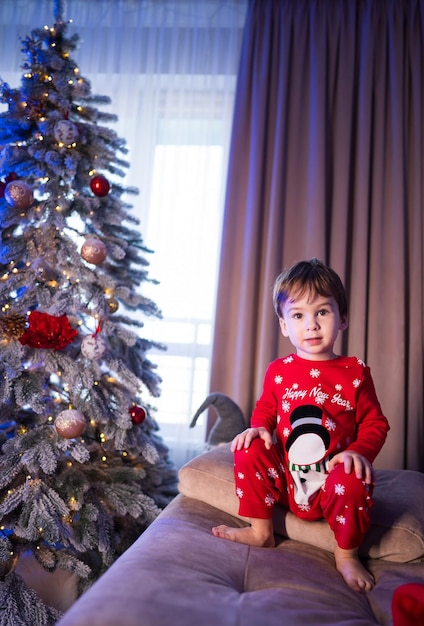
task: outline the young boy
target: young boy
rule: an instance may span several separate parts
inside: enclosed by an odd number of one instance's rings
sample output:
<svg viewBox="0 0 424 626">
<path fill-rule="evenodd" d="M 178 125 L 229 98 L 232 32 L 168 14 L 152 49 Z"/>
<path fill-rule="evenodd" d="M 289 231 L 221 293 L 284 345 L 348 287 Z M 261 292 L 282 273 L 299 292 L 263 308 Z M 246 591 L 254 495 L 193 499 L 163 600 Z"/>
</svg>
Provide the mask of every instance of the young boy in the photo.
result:
<svg viewBox="0 0 424 626">
<path fill-rule="evenodd" d="M 370 524 L 370 513 L 375 476 L 372 463 L 385 441 L 389 426 L 381 410 L 369 369 L 362 361 L 354 357 L 344 357 L 334 354 L 334 344 L 339 332 L 347 328 L 347 297 L 342 283 L 335 271 L 316 259 L 300 262 L 278 277 L 274 286 L 273 299 L 282 334 L 290 339 L 297 353 L 273 361 L 266 371 L 262 393 L 252 414 L 251 426 L 235 437 L 231 446 L 234 455 L 236 492 L 239 499 L 239 514 L 250 518 L 251 525 L 243 528 L 220 526 L 211 529 L 215 536 L 254 546 L 274 547 L 274 539 L 272 518 L 274 505 L 277 501 L 299 517 L 308 520 L 326 519 L 334 533 L 337 545 L 335 552 L 336 567 L 351 589 L 362 592 L 372 590 L 374 579 L 358 558 L 358 549 Z"/>
</svg>

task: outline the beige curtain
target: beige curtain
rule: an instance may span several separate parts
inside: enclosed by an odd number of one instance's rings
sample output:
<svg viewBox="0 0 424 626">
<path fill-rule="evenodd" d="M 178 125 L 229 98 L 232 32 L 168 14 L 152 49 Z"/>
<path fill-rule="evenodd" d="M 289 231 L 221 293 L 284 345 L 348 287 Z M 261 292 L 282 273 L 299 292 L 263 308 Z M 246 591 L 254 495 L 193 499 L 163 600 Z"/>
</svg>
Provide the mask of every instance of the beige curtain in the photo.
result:
<svg viewBox="0 0 424 626">
<path fill-rule="evenodd" d="M 272 283 L 279 272 L 297 260 L 316 256 L 331 264 L 345 281 L 350 301 L 350 324 L 338 347 L 341 352 L 361 357 L 370 366 L 381 403 L 392 427 L 389 436 L 375 466 L 424 470 L 423 397 L 423 302 L 424 42 L 424 2 L 417 0 L 251 0 L 248 11 L 238 79 L 226 199 L 211 382 L 211 390 L 229 394 L 249 416 L 262 385 L 267 362 L 293 349 L 280 335 L 271 302 Z"/>
</svg>

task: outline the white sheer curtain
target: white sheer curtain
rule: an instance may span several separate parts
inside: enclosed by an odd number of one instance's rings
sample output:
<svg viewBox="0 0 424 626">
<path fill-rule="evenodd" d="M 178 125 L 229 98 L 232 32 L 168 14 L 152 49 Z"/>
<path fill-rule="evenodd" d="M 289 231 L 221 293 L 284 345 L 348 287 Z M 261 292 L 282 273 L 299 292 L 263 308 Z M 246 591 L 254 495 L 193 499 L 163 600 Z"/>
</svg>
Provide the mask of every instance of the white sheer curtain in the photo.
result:
<svg viewBox="0 0 424 626">
<path fill-rule="evenodd" d="M 139 188 L 140 196 L 128 198 L 141 222 L 140 227 L 146 246 L 152 249 L 150 275 L 161 284 L 151 286 L 148 294 L 163 311 L 162 321 L 147 320 L 144 336 L 167 345 L 167 352 L 151 353 L 163 380 L 161 397 L 153 401 L 162 433 L 178 466 L 204 448 L 206 415 L 194 429 L 189 429 L 190 418 L 208 393 L 218 259 L 220 250 L 222 212 L 236 78 L 247 0 L 69 0 L 65 5 L 64 19 L 72 21 L 67 34 L 77 33 L 81 39 L 80 45 L 73 55 L 83 76 L 91 81 L 93 93 L 110 96 L 112 103 L 104 109 L 119 116 L 113 129 L 128 142 L 130 168 L 124 183 Z M 0 5 L 0 77 L 14 87 L 20 83 L 22 58 L 19 37 L 26 37 L 33 28 L 53 25 L 53 0 L 1 0 Z"/>
</svg>

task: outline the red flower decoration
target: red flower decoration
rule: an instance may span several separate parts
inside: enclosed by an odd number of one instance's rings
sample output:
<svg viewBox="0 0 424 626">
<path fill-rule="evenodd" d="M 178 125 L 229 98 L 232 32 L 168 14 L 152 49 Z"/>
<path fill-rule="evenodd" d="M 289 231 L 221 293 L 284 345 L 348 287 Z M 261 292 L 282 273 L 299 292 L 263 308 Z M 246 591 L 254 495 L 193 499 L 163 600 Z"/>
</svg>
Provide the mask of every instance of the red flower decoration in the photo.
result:
<svg viewBox="0 0 424 626">
<path fill-rule="evenodd" d="M 64 348 L 72 342 L 74 338 L 78 335 L 78 331 L 72 328 L 66 314 L 59 317 L 53 316 L 43 312 L 33 311 L 28 315 L 28 327 L 24 333 L 19 339 L 20 343 L 35 348 L 41 348 L 59 350 Z"/>
</svg>

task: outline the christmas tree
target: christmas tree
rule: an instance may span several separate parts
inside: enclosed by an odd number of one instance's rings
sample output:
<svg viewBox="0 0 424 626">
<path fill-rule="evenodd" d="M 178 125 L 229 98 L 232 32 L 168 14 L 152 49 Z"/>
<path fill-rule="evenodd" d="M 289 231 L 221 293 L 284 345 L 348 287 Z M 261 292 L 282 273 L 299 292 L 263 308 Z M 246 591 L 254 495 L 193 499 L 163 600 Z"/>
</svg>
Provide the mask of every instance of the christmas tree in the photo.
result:
<svg viewBox="0 0 424 626">
<path fill-rule="evenodd" d="M 150 398 L 159 396 L 160 378 L 148 356 L 149 349 L 165 347 L 140 336 L 144 315 L 161 316 L 154 302 L 141 294 L 140 285 L 149 280 L 147 253 L 126 196 L 138 191 L 121 185 L 127 166 L 125 142 L 107 125 L 117 118 L 96 108 L 109 103 L 109 97 L 92 95 L 90 82 L 82 76 L 71 55 L 78 45 L 78 35 L 67 36 L 69 22 L 64 21 L 64 1 L 55 1 L 54 26 L 35 29 L 21 42 L 25 59 L 20 89 L 0 81 L 0 100 L 7 107 L 0 115 L 0 504 L 0 625 L 56 623 L 58 611 L 44 604 L 18 574 L 16 566 L 22 554 L 31 552 L 39 564 L 48 571 L 63 570 L 74 572 L 83 590 L 113 562 L 155 518 L 176 493 L 176 472 L 158 430 Z"/>
</svg>

